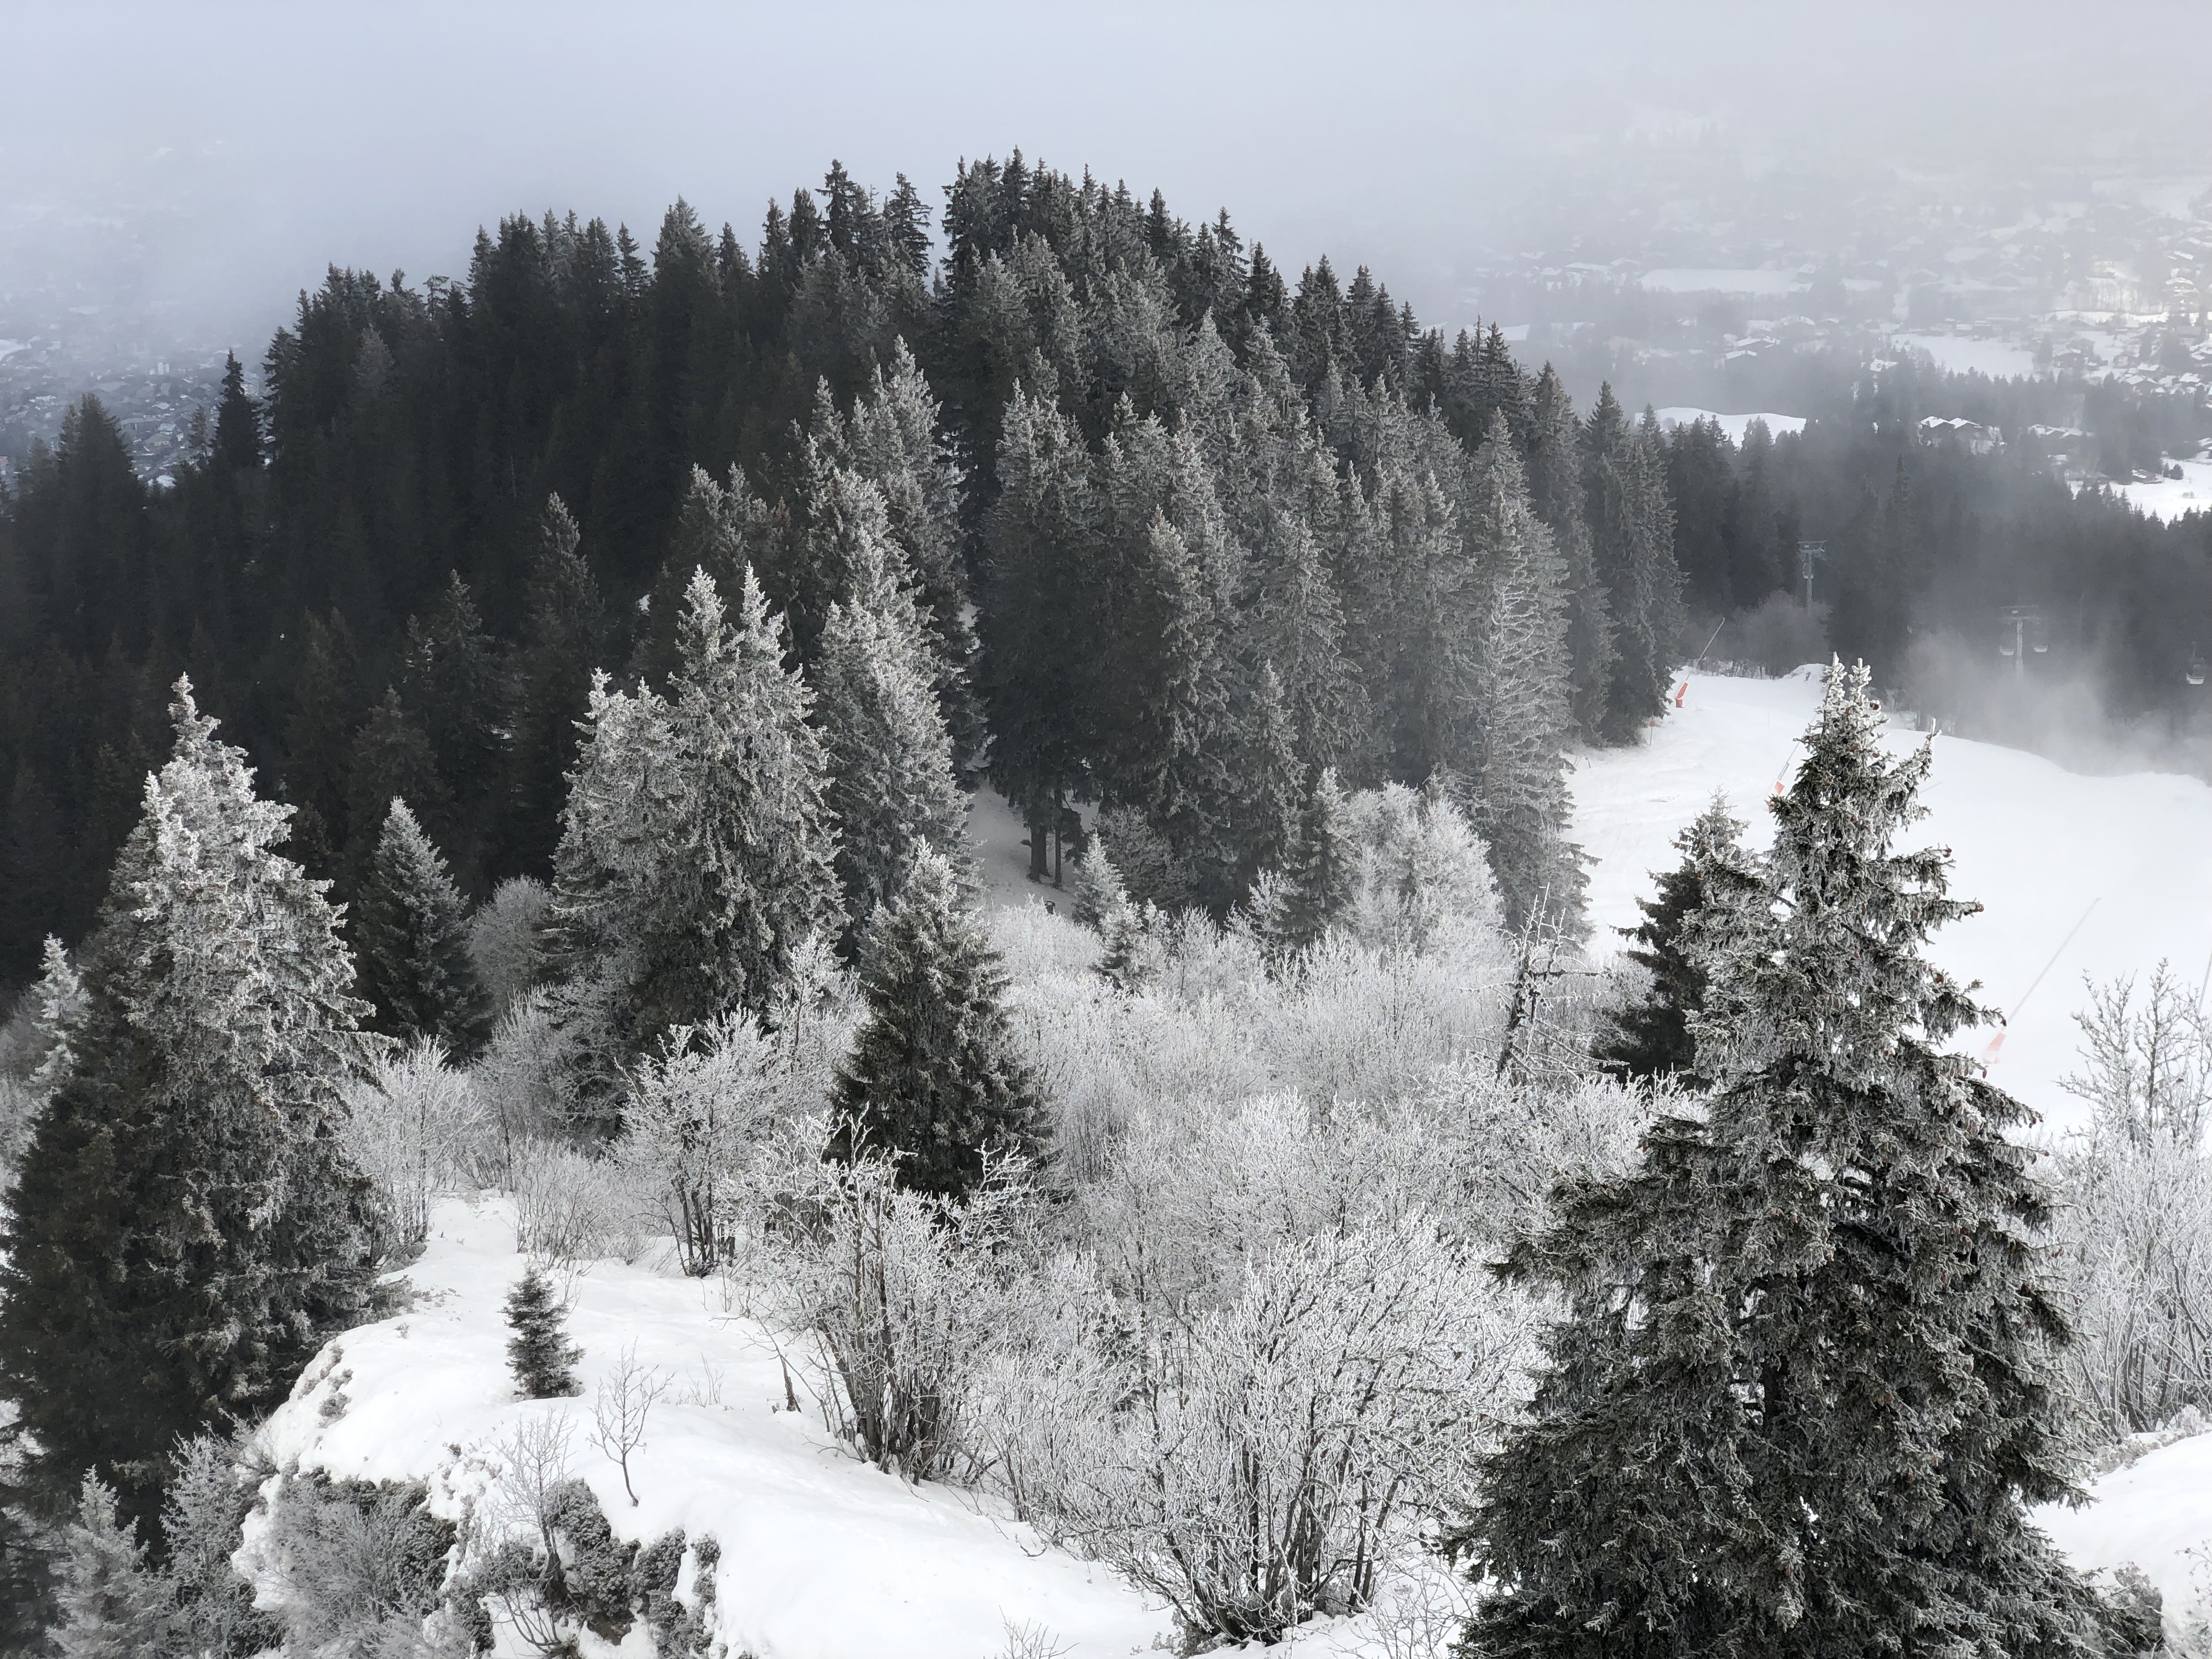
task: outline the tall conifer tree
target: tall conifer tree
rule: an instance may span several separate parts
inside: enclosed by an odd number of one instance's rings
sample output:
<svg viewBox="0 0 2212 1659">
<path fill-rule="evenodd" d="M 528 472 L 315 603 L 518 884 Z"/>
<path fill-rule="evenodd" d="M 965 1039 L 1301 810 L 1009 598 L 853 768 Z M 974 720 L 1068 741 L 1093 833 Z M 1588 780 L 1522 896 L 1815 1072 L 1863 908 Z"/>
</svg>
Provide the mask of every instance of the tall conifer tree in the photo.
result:
<svg viewBox="0 0 2212 1659">
<path fill-rule="evenodd" d="M 514 736 L 506 830 L 498 873 L 540 873 L 548 865 L 560 834 L 559 817 L 567 775 L 576 761 L 579 722 L 586 714 L 591 674 L 599 663 L 605 624 L 599 587 L 579 550 L 581 532 L 558 495 L 549 497 L 541 521 L 539 550 L 526 594 L 522 635 L 513 655 L 507 725 Z"/>
<path fill-rule="evenodd" d="M 489 1036 L 491 1007 L 468 955 L 465 908 L 441 852 L 424 832 L 404 799 L 393 798 L 353 917 L 362 995 L 374 1009 L 374 1029 L 399 1039 L 436 1037 L 456 1054 L 471 1055 Z"/>
<path fill-rule="evenodd" d="M 1597 571 L 1586 518 L 1582 428 L 1563 382 L 1548 362 L 1535 383 L 1531 402 L 1531 426 L 1526 463 L 1532 508 L 1551 531 L 1559 556 L 1567 605 L 1567 673 L 1577 737 L 1592 741 L 1601 735 L 1614 653 L 1609 597 Z"/>
<path fill-rule="evenodd" d="M 1717 793 L 1704 812 L 1675 838 L 1683 860 L 1674 869 L 1657 874 L 1655 897 L 1638 900 L 1644 918 L 1634 927 L 1619 930 L 1632 944 L 1625 954 L 1651 975 L 1651 982 L 1636 1001 L 1611 1013 L 1612 1031 L 1597 1045 L 1596 1058 L 1630 1077 L 1642 1079 L 1692 1072 L 1695 1052 L 1689 1024 L 1703 1010 L 1706 975 L 1697 942 L 1708 900 L 1718 903 L 1750 879 L 1740 840 L 1743 824 L 1729 815 L 1724 797 Z"/>
<path fill-rule="evenodd" d="M 1531 512 L 1520 461 L 1503 410 L 1492 413 L 1487 440 L 1477 457 L 1465 526 L 1477 562 L 1472 690 L 1479 714 L 1465 755 L 1472 818 L 1484 837 L 1510 927 L 1537 926 L 1577 939 L 1584 933 L 1582 854 L 1567 839 L 1571 814 L 1563 750 L 1572 729 L 1565 676 L 1565 603 L 1558 555 L 1550 532 Z"/>
<path fill-rule="evenodd" d="M 1597 575 L 1607 590 L 1613 627 L 1611 669 L 1600 733 L 1611 742 L 1635 741 L 1649 720 L 1660 714 L 1674 665 L 1674 635 L 1680 624 L 1680 572 L 1674 562 L 1673 512 L 1667 497 L 1663 458 L 1655 422 L 1632 424 L 1607 384 L 1583 434 L 1586 507 Z"/>
<path fill-rule="evenodd" d="M 845 1159 L 862 1152 L 894 1157 L 901 1185 L 950 1198 L 965 1195 L 982 1179 L 989 1152 L 1034 1153 L 1043 1129 L 1038 1085 L 1021 1058 L 1003 1005 L 1004 972 L 978 919 L 964 907 L 950 864 L 925 849 L 896 902 L 880 914 L 868 948 L 862 984 L 867 1014 L 850 1054 L 839 1068 L 833 1099 L 843 1119 L 831 1142 L 830 1156 Z"/>
<path fill-rule="evenodd" d="M 578 1042 L 579 1084 L 594 1109 L 612 1105 L 619 1067 L 670 1024 L 702 1026 L 733 1008 L 763 1012 L 784 986 L 799 946 L 840 922 L 825 758 L 804 681 L 784 664 L 784 635 L 748 572 L 733 617 L 727 615 L 711 577 L 695 572 L 678 639 L 678 665 L 665 697 L 645 686 L 629 694 L 609 690 L 602 674 L 590 694 L 587 736 L 564 814 L 547 942 L 557 976 L 556 1006 Z"/>
<path fill-rule="evenodd" d="M 2068 1495 L 2066 1435 L 2051 1352 L 2066 1328 L 2034 1238 L 2049 1212 L 2027 1149 L 2012 1138 L 2032 1115 L 1945 1045 L 1987 1014 L 1923 955 L 1932 930 L 1977 908 L 1948 896 L 1943 851 L 1893 852 L 1893 838 L 1916 818 L 1931 752 L 1891 759 L 1863 669 L 1835 666 L 1792 790 L 1775 802 L 1776 836 L 1764 883 L 1705 933 L 1708 995 L 1691 1029 L 1711 1097 L 1702 1115 L 1665 1118 L 1647 1133 L 1640 1169 L 1566 1188 L 1556 1224 L 1513 1249 L 1508 1271 L 1566 1297 L 1530 1413 L 1489 1462 L 1477 1516 L 1455 1540 L 1492 1583 L 1467 1645 L 1485 1655 L 1656 1656 L 1778 1653 L 1842 1659 L 1873 1653 L 2087 1656 L 2099 1653 L 2090 1594 L 2027 1516 L 2027 1505 Z"/>
<path fill-rule="evenodd" d="M 933 685 L 934 659 L 931 640 L 913 595 L 901 584 L 905 567 L 896 549 L 873 539 L 856 550 L 850 588 L 830 609 L 816 668 L 817 716 L 823 734 L 830 781 L 826 799 L 839 831 L 836 861 L 848 924 L 855 939 L 863 937 L 876 912 L 903 887 L 920 849 L 927 847 L 956 861 L 963 856 L 965 801 L 954 778 L 951 739 Z"/>
<path fill-rule="evenodd" d="M 343 1152 L 343 1083 L 374 1054 L 325 888 L 276 851 L 291 809 L 256 799 L 243 753 L 221 742 L 180 679 L 175 691 L 173 757 L 146 786 L 144 814 L 119 858 L 92 963 L 76 1061 L 40 1115 L 0 1235 L 0 1387 L 29 1437 L 27 1467 L 37 1500 L 58 1513 L 89 1468 L 117 1485 L 131 1515 L 150 1519 L 174 1444 L 233 1414 L 255 1418 L 280 1402 L 297 1370 L 329 1333 L 360 1320 L 368 1297 L 367 1188 Z"/>
</svg>

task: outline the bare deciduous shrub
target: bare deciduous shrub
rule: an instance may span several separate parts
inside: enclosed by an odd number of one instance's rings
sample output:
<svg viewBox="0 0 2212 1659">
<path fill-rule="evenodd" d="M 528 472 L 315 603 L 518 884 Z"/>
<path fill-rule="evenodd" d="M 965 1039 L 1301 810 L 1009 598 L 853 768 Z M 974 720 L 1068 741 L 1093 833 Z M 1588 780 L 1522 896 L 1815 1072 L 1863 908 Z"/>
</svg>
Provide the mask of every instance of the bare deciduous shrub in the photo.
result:
<svg viewBox="0 0 2212 1659">
<path fill-rule="evenodd" d="M 532 991 L 508 1007 L 497 1021 L 489 1043 L 471 1072 L 489 1121 L 485 1151 L 477 1174 L 483 1185 L 507 1188 L 514 1184 L 514 1158 L 525 1143 L 555 1139 L 568 1130 L 572 1103 L 564 1036 L 556 1026 L 542 993 Z"/>
<path fill-rule="evenodd" d="M 422 1039 L 380 1060 L 372 1076 L 352 1085 L 346 1093 L 349 1113 L 344 1137 L 356 1162 L 374 1185 L 401 1243 L 418 1247 L 428 1232 L 428 1210 L 435 1197 L 471 1187 L 486 1116 L 471 1075 L 451 1067 L 446 1050 L 435 1039 Z"/>
<path fill-rule="evenodd" d="M 1376 1599 L 1370 1615 L 1382 1659 L 1449 1659 L 1476 1607 L 1474 1586 L 1442 1564 L 1423 1562 L 1388 1585 Z"/>
<path fill-rule="evenodd" d="M 750 1230 L 760 1253 L 736 1265 L 774 1322 L 801 1337 L 803 1364 L 831 1430 L 877 1466 L 916 1480 L 956 1474 L 969 1462 L 973 1438 L 967 1422 L 977 1379 L 1002 1332 L 1006 1291 L 1013 1268 L 1012 1242 L 1031 1199 L 1015 1165 L 1000 1164 L 964 1203 L 906 1191 L 896 1185 L 890 1164 L 871 1156 L 848 1162 L 822 1160 L 816 1135 L 793 1135 L 782 1161 L 754 1188 L 775 1214 L 773 1226 Z"/>
<path fill-rule="evenodd" d="M 613 1159 L 592 1155 L 566 1143 L 527 1139 L 517 1143 L 513 1157 L 518 1249 L 556 1264 L 572 1265 L 608 1256 L 635 1262 L 644 1252 L 648 1241 L 642 1222 L 647 1206 L 634 1190 L 624 1167 Z"/>
<path fill-rule="evenodd" d="M 2212 1097 L 2212 1042 L 2192 993 L 2177 982 L 2161 963 L 2141 997 L 2130 980 L 2092 989 L 2089 1006 L 2077 1017 L 2083 1031 L 2084 1071 L 2063 1085 L 2093 1107 L 2092 1127 L 2059 1158 L 2063 1205 L 2056 1236 L 2069 1284 L 2075 1335 L 2063 1357 L 2067 1372 L 2094 1421 L 2112 1438 L 2158 1428 L 2184 1409 L 2212 1407 L 2212 1164 L 2203 1147 L 2208 1100 Z"/>
<path fill-rule="evenodd" d="M 726 1253 L 720 1229 L 729 1206 L 727 1189 L 781 1110 L 789 1109 L 792 1081 L 777 1044 L 750 1017 L 733 1014 L 701 1032 L 680 1026 L 666 1034 L 660 1053 L 643 1060 L 629 1075 L 624 1132 L 616 1153 L 675 1243 L 684 1272 L 698 1277 L 712 1271 Z"/>
<path fill-rule="evenodd" d="M 640 1364 L 635 1342 L 623 1350 L 613 1368 L 601 1380 L 595 1400 L 592 1443 L 620 1468 L 626 1491 L 634 1508 L 639 1502 L 631 1481 L 629 1456 L 642 1446 L 652 1408 L 669 1387 L 669 1378 L 657 1368 Z"/>
<path fill-rule="evenodd" d="M 1193 1637 L 1274 1640 L 1316 1611 L 1346 1612 L 1366 1603 L 1382 1574 L 1419 1550 L 1419 1520 L 1468 1490 L 1474 1460 L 1518 1389 L 1525 1313 L 1423 1221 L 1412 1218 L 1297 1241 L 1257 1255 L 1239 1291 L 1220 1308 L 1139 1330 L 1108 1366 L 1122 1406 L 1081 1437 L 1054 1424 L 1010 1425 L 1007 1455 L 1023 1464 L 1023 1512 L 1044 1531 L 1102 1559 L 1170 1603 Z M 1039 1431 L 1054 1443 L 1042 1455 L 1026 1442 Z"/>
<path fill-rule="evenodd" d="M 1060 1659 L 1073 1650 L 1073 1644 L 1061 1641 L 1040 1621 L 1021 1621 L 1002 1619 L 1006 1640 L 994 1659 Z"/>
<path fill-rule="evenodd" d="M 503 881 L 469 919 L 467 950 L 477 978 L 492 1000 L 494 1010 L 501 1014 L 529 992 L 537 979 L 538 951 L 538 935 L 550 905 L 550 892 L 544 884 L 530 877 L 514 877 Z"/>
</svg>

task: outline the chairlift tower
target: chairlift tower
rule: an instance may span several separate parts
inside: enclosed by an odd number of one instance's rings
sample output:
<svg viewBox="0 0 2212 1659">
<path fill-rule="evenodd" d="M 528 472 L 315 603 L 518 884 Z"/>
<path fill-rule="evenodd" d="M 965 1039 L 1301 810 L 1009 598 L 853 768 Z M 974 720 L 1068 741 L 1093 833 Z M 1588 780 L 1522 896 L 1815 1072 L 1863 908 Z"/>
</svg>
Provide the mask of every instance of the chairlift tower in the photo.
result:
<svg viewBox="0 0 2212 1659">
<path fill-rule="evenodd" d="M 1801 578 L 1802 582 L 1805 608 L 1809 614 L 1813 607 L 1813 589 L 1815 562 L 1826 562 L 1826 541 L 1801 541 L 1797 544 Z"/>
<path fill-rule="evenodd" d="M 2031 652 L 2039 654 L 2048 652 L 2047 623 L 2039 606 L 2009 606 L 2000 611 L 1999 654 L 2013 659 L 2016 682 L 2024 680 L 2026 656 Z"/>
</svg>

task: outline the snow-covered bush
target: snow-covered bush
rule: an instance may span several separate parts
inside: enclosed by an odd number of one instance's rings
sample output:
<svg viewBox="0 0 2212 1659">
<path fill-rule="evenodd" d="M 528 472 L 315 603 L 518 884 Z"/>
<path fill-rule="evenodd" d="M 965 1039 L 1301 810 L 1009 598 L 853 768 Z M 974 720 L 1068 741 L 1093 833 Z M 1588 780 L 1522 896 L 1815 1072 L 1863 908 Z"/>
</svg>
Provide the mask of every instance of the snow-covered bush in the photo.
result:
<svg viewBox="0 0 2212 1659">
<path fill-rule="evenodd" d="M 2059 1157 L 2063 1206 L 2056 1231 L 2069 1285 L 2074 1340 L 2065 1351 L 2065 1368 L 2092 1421 L 2110 1438 L 2159 1428 L 2185 1408 L 2212 1407 L 2212 1164 L 2203 1144 L 2212 1086 L 2212 1040 L 2192 994 L 2160 964 L 2141 997 L 2130 980 L 2093 988 L 2090 1005 L 2077 1018 L 2083 1030 L 2083 1072 L 2064 1084 L 2094 1109 L 2091 1129 Z"/>
<path fill-rule="evenodd" d="M 682 1026 L 665 1035 L 659 1054 L 647 1056 L 630 1073 L 623 1133 L 615 1152 L 676 1243 L 681 1268 L 694 1277 L 708 1273 L 725 1255 L 720 1231 L 728 1212 L 727 1187 L 740 1177 L 741 1165 L 769 1129 L 782 1100 L 781 1066 L 772 1042 L 749 1015 L 728 1016 L 701 1033 Z"/>
<path fill-rule="evenodd" d="M 487 1118 L 486 1167 L 479 1172 L 485 1184 L 512 1188 L 515 1180 L 513 1161 L 525 1142 L 553 1139 L 565 1133 L 570 1126 L 572 1098 L 563 1058 L 567 1045 L 542 993 L 532 992 L 508 1007 L 495 1024 L 492 1039 L 471 1071 Z"/>
<path fill-rule="evenodd" d="M 907 1190 L 897 1184 L 891 1164 L 874 1157 L 823 1161 L 818 1121 L 785 1135 L 780 1161 L 757 1174 L 750 1189 L 753 1214 L 732 1228 L 752 1247 L 730 1263 L 736 1291 L 799 1341 L 799 1358 L 832 1431 L 876 1465 L 915 1480 L 969 1474 L 978 1443 L 973 1420 L 978 1379 L 1004 1336 L 1032 1199 L 1016 1164 L 994 1161 L 981 1185 L 963 1201 Z"/>
<path fill-rule="evenodd" d="M 530 877 L 515 877 L 501 882 L 491 896 L 473 912 L 468 924 L 467 947 L 471 963 L 496 1012 L 502 1013 L 528 993 L 538 979 L 538 936 L 550 903 L 550 892 L 544 884 Z"/>
<path fill-rule="evenodd" d="M 1057 1173 L 1076 1185 L 1107 1175 L 1120 1137 L 1137 1115 L 1166 1099 L 1233 1100 L 1294 1091 L 1313 1100 L 1386 1100 L 1419 1091 L 1440 1066 L 1496 1060 L 1512 982 L 1515 951 L 1484 913 L 1447 921 L 1423 900 L 1376 932 L 1396 945 L 1337 935 L 1302 956 L 1293 970 L 1269 977 L 1255 939 L 1238 928 L 1221 929 L 1199 912 L 1184 912 L 1162 927 L 1163 961 L 1141 992 L 1125 994 L 1069 962 L 1086 964 L 1097 942 L 1072 923 L 1035 908 L 1000 914 L 993 933 L 1017 971 L 1006 1000 L 1010 1015 L 1052 1108 Z M 1461 869 L 1450 885 L 1466 891 L 1482 871 Z M 1386 914 L 1379 897 L 1369 912 Z"/>
<path fill-rule="evenodd" d="M 502 1626 L 543 1656 L 576 1655 L 584 1632 L 611 1647 L 622 1644 L 641 1622 L 651 1633 L 647 1650 L 668 1659 L 702 1659 L 710 1650 L 714 1574 L 720 1552 L 712 1534 L 702 1535 L 690 1551 L 696 1565 L 696 1588 L 689 1606 L 676 1593 L 687 1550 L 684 1533 L 673 1529 L 650 1543 L 617 1539 L 589 1485 L 568 1474 L 565 1422 L 541 1418 L 524 1425 L 501 1446 L 489 1532 L 475 1542 L 452 1594 L 456 1613 L 477 1651 L 492 1649 Z"/>
<path fill-rule="evenodd" d="M 648 1242 L 646 1220 L 652 1209 L 647 1196 L 638 1192 L 625 1165 L 612 1158 L 593 1155 L 566 1143 L 531 1139 L 517 1143 L 512 1158 L 518 1249 L 557 1264 L 572 1264 L 609 1256 L 634 1262 L 644 1254 Z"/>
<path fill-rule="evenodd" d="M 277 1608 L 289 1653 L 434 1652 L 424 1641 L 425 1621 L 440 1608 L 456 1526 L 431 1512 L 422 1483 L 331 1480 L 321 1472 L 288 1474 L 268 1497 L 268 1520 L 252 1544 L 255 1582 Z"/>
<path fill-rule="evenodd" d="M 1348 1612 L 1366 1602 L 1382 1577 L 1420 1549 L 1420 1520 L 1468 1491 L 1475 1460 L 1518 1390 L 1526 1311 L 1422 1217 L 1407 1214 L 1257 1249 L 1239 1286 L 1220 1307 L 1145 1325 L 1102 1355 L 1099 1321 L 1075 1320 L 1064 1331 L 1079 1352 L 1030 1367 L 1060 1384 L 1000 1402 L 1009 1426 L 1000 1459 L 1007 1490 L 1039 1528 L 1109 1563 L 1172 1605 L 1192 1638 L 1274 1640 L 1316 1611 Z M 1055 1414 L 1073 1401 L 1117 1402 L 1109 1415 L 1091 1415 L 1087 1434 Z"/>
<path fill-rule="evenodd" d="M 374 1185 L 398 1243 L 409 1248 L 419 1245 L 428 1234 L 429 1206 L 442 1194 L 475 1188 L 484 1163 L 486 1114 L 471 1073 L 451 1067 L 444 1046 L 434 1038 L 424 1038 L 379 1059 L 373 1074 L 348 1088 L 345 1141 L 356 1162 Z"/>
<path fill-rule="evenodd" d="M 1468 929 L 1500 932 L 1503 915 L 1482 842 L 1458 807 L 1437 793 L 1391 784 L 1349 795 L 1346 804 L 1346 826 L 1358 860 L 1353 897 L 1345 929 L 1361 943 L 1376 950 L 1419 952 L 1433 948 L 1444 935 Z"/>
</svg>

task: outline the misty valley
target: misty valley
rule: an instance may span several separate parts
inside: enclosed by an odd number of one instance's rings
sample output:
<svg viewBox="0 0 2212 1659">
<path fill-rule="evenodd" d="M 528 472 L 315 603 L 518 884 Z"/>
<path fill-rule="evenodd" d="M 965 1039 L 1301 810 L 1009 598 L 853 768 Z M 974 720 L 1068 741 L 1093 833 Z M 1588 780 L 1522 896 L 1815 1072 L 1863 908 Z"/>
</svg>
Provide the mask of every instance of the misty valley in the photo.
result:
<svg viewBox="0 0 2212 1659">
<path fill-rule="evenodd" d="M 1267 1649 L 1301 1659 L 2212 1656 L 2212 186 L 2139 131 L 2055 161 L 1949 156 L 1911 127 L 1893 167 L 1686 130 L 1533 146 L 1479 257 L 1386 264 L 1356 214 L 1316 239 L 1171 199 L 1042 116 L 1055 155 L 913 142 L 899 173 L 872 126 L 748 228 L 678 200 L 635 233 L 571 161 L 483 176 L 527 210 L 421 228 L 467 252 L 450 278 L 339 258 L 250 344 L 143 298 L 137 259 L 216 195 L 106 209 L 2 199 L 0 543 L 0 1655 L 398 1659 L 1010 1659 Z"/>
</svg>

